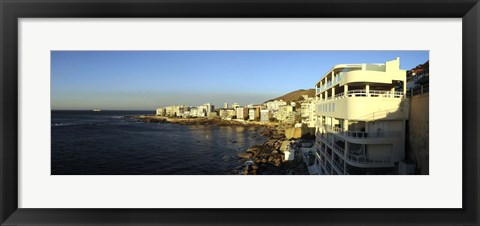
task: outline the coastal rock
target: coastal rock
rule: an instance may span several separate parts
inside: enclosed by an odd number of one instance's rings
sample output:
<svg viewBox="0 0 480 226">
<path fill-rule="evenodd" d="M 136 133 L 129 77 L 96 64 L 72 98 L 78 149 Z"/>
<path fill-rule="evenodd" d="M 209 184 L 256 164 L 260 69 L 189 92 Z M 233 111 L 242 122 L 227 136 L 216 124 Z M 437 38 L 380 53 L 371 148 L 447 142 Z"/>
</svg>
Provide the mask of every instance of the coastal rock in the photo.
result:
<svg viewBox="0 0 480 226">
<path fill-rule="evenodd" d="M 284 152 L 286 150 L 287 146 L 291 145 L 290 144 L 290 141 L 286 140 L 282 142 L 280 148 L 278 149 L 282 152 Z"/>
<path fill-rule="evenodd" d="M 302 137 L 302 128 L 289 128 L 285 130 L 285 135 L 287 139 L 298 139 Z"/>
<path fill-rule="evenodd" d="M 271 136 L 272 132 L 271 130 L 266 129 L 261 131 L 260 132 L 261 137 L 262 136 L 266 136 L 267 137 Z"/>
<path fill-rule="evenodd" d="M 277 141 L 278 140 L 273 140 L 271 139 L 264 143 L 264 146 L 267 146 L 269 148 L 273 148 L 275 144 Z"/>
<path fill-rule="evenodd" d="M 280 150 L 280 149 L 282 145 L 285 140 L 281 139 L 282 140 L 279 140 L 275 143 L 274 148 L 276 150 Z"/>
<path fill-rule="evenodd" d="M 277 139 L 275 140 L 281 139 L 285 137 L 285 135 L 281 133 L 276 132 L 269 138 L 272 139 Z"/>
<path fill-rule="evenodd" d="M 252 157 L 253 155 L 253 154 L 246 152 L 241 152 L 243 153 L 239 153 L 236 155 L 240 158 L 242 158 L 247 159 Z"/>
</svg>

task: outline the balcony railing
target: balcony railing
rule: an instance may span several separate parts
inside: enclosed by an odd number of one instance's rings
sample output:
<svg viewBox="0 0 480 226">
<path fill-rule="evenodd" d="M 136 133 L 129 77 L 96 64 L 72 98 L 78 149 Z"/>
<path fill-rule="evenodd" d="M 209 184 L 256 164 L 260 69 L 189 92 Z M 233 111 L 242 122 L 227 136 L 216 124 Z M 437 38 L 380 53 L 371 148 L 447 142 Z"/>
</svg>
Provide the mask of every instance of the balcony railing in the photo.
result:
<svg viewBox="0 0 480 226">
<path fill-rule="evenodd" d="M 332 169 L 330 165 L 328 164 L 326 164 L 325 167 L 326 171 L 328 174 L 332 174 Z"/>
<path fill-rule="evenodd" d="M 317 149 L 320 153 L 325 154 L 325 152 L 324 148 L 320 147 L 317 147 Z"/>
<path fill-rule="evenodd" d="M 344 156 L 344 149 L 337 145 L 338 144 L 333 143 L 333 145 L 332 145 L 334 150 L 340 152 L 338 153 L 342 155 L 340 156 Z"/>
<path fill-rule="evenodd" d="M 331 125 L 323 124 L 321 125 L 329 132 L 333 132 L 338 134 L 344 136 L 355 139 L 369 139 L 384 138 L 401 137 L 403 132 L 399 131 L 378 131 L 374 132 L 354 131 L 346 130 L 337 127 L 331 128 Z"/>
<path fill-rule="evenodd" d="M 335 168 L 339 174 L 343 174 L 344 170 L 343 172 L 343 165 L 342 165 L 338 163 L 336 162 L 338 161 L 333 160 L 333 168 Z"/>
<path fill-rule="evenodd" d="M 327 152 L 329 151 L 325 151 L 325 156 L 326 154 L 327 159 L 331 160 L 332 155 L 330 155 L 332 154 Z"/>
<path fill-rule="evenodd" d="M 367 163 L 371 164 L 380 163 L 389 163 L 390 161 L 390 157 L 385 157 L 381 159 L 369 159 L 368 155 L 362 154 L 355 154 L 347 152 L 347 159 L 353 162 L 358 163 Z"/>
</svg>

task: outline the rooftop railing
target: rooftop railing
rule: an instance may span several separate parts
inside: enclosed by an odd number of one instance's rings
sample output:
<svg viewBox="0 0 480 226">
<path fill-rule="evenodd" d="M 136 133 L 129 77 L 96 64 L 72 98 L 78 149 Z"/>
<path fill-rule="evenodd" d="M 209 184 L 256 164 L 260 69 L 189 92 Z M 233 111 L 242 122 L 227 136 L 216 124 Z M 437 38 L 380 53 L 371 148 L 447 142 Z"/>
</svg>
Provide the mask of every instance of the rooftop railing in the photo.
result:
<svg viewBox="0 0 480 226">
<path fill-rule="evenodd" d="M 392 93 L 391 91 L 377 90 L 371 90 L 368 92 L 365 90 L 349 90 L 346 96 L 344 92 L 339 93 L 334 96 L 330 96 L 326 98 L 323 99 L 323 101 L 348 97 L 366 97 L 368 96 L 373 97 L 394 98 L 400 98 L 404 97 L 403 92 L 396 91 Z M 320 89 L 317 93 L 324 91 Z"/>
</svg>

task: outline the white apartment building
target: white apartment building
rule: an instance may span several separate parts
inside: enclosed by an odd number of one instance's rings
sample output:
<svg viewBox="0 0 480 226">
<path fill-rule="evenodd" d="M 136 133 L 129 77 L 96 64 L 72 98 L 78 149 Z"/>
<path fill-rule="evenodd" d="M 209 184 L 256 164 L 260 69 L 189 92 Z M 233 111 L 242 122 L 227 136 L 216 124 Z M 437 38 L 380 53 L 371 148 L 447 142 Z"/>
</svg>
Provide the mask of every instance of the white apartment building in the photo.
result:
<svg viewBox="0 0 480 226">
<path fill-rule="evenodd" d="M 406 71 L 400 69 L 400 58 L 381 64 L 346 64 L 336 65 L 329 71 L 315 84 L 316 90 L 316 118 L 315 165 L 321 174 L 336 174 L 340 175 L 349 174 L 392 174 L 396 171 L 394 166 L 405 159 L 405 140 L 406 122 L 409 110 L 408 100 L 405 96 L 406 90 Z"/>
<path fill-rule="evenodd" d="M 270 110 L 266 109 L 262 109 L 261 111 L 260 109 L 260 121 L 263 122 L 269 122 L 271 117 L 271 114 Z"/>
<path fill-rule="evenodd" d="M 236 108 L 236 118 L 238 119 L 245 120 L 248 116 L 248 108 L 243 107 L 240 107 Z"/>
<path fill-rule="evenodd" d="M 156 111 L 156 115 L 159 116 L 165 116 L 166 114 L 166 108 L 164 107 L 159 107 L 161 108 L 157 108 Z"/>
<path fill-rule="evenodd" d="M 260 107 L 251 107 L 249 108 L 248 109 L 248 119 L 251 121 L 258 121 L 260 116 Z"/>
<path fill-rule="evenodd" d="M 306 124 L 307 126 L 312 128 L 316 126 L 316 120 L 317 118 L 315 114 L 315 105 L 316 103 L 315 98 L 309 98 L 308 95 L 303 95 L 304 99 L 300 104 L 300 111 L 302 123 Z"/>
<path fill-rule="evenodd" d="M 204 105 L 206 109 L 207 114 L 209 112 L 214 112 L 215 110 L 214 104 L 213 106 L 211 103 L 208 103 L 204 104 Z"/>
<path fill-rule="evenodd" d="M 185 111 L 189 111 L 189 106 L 185 105 L 171 105 L 173 106 L 168 106 L 165 111 L 167 116 L 174 117 L 182 117 Z"/>
<path fill-rule="evenodd" d="M 266 103 L 267 109 L 273 111 L 278 111 L 280 107 L 280 106 L 284 106 L 288 103 L 282 100 L 273 100 L 275 101 L 270 101 Z"/>
<path fill-rule="evenodd" d="M 288 120 L 289 121 L 293 121 L 293 119 L 295 115 L 294 107 L 290 105 L 283 105 L 279 107 L 278 111 L 274 112 L 273 117 L 277 119 L 279 121 L 284 122 Z"/>
</svg>

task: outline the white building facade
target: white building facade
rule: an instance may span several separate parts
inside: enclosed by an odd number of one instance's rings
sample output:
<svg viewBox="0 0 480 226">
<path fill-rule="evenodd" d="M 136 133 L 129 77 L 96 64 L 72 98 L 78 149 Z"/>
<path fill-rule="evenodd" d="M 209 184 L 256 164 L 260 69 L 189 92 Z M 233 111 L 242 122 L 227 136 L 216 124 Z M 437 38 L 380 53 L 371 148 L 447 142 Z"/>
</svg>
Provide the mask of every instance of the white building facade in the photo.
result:
<svg viewBox="0 0 480 226">
<path fill-rule="evenodd" d="M 400 59 L 399 58 L 382 64 L 358 64 L 336 65 L 316 83 L 316 97 L 315 112 L 316 118 L 315 164 L 320 174 L 328 175 L 361 174 L 395 174 L 397 164 L 405 159 L 405 141 L 406 121 L 408 117 L 409 107 L 408 100 L 405 95 L 406 91 L 406 71 L 400 69 Z"/>
</svg>

